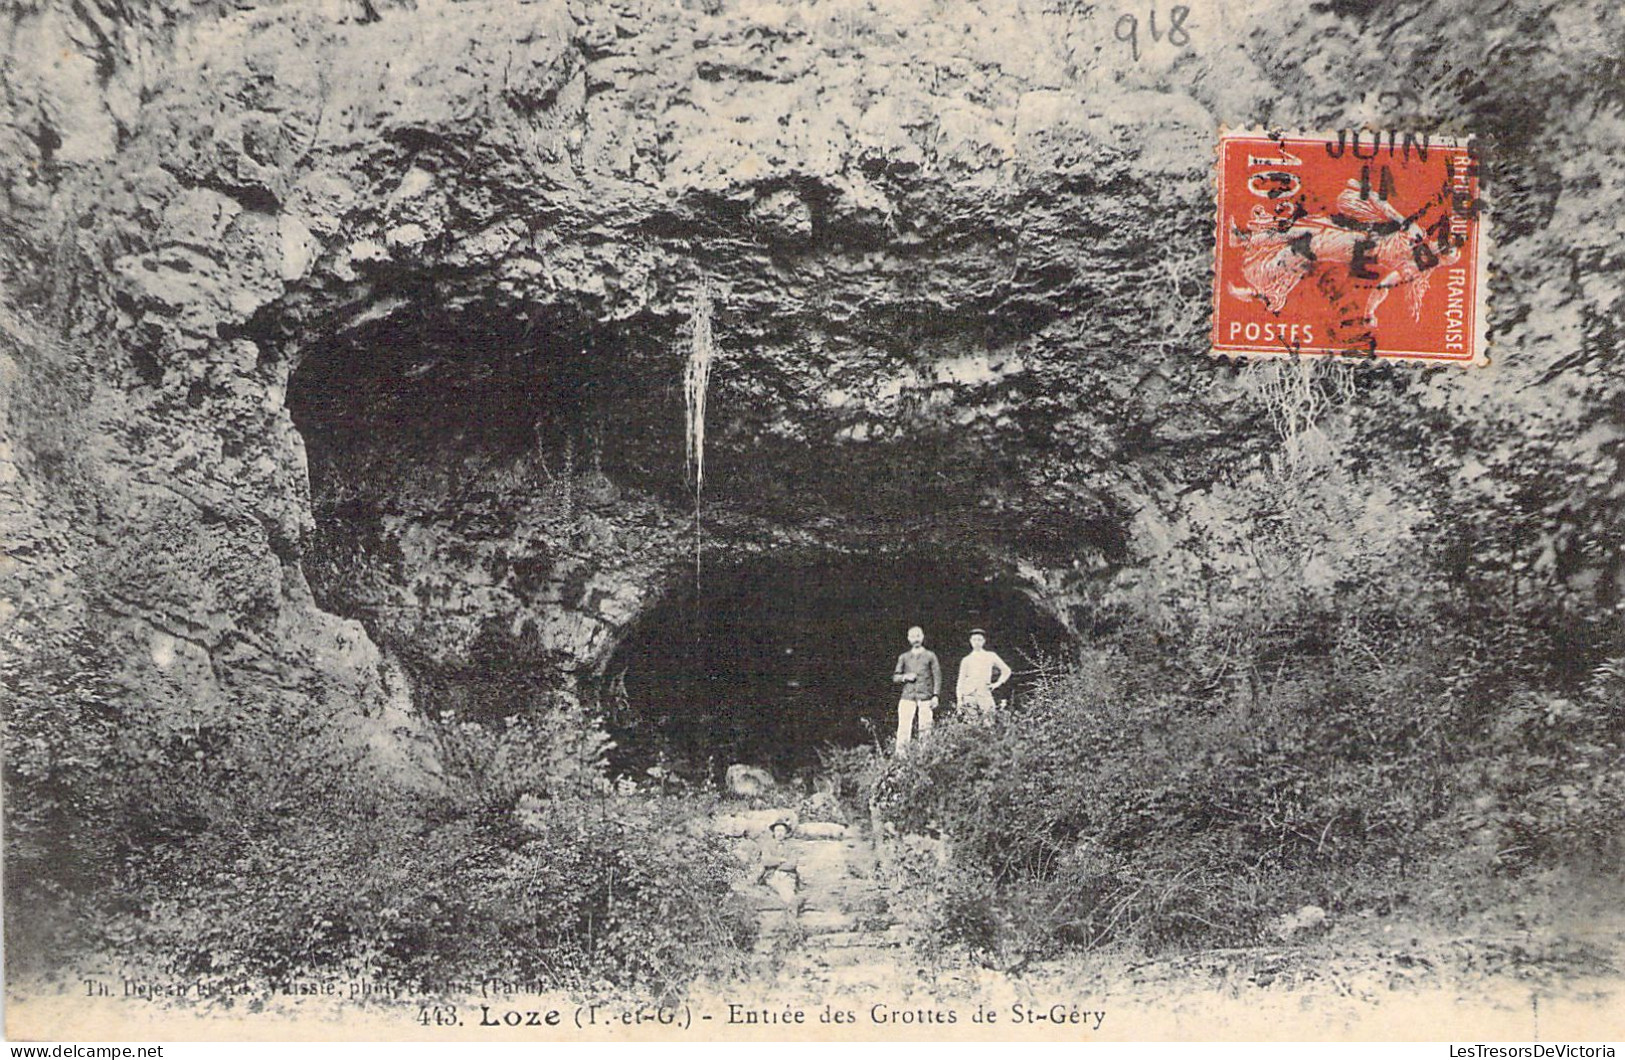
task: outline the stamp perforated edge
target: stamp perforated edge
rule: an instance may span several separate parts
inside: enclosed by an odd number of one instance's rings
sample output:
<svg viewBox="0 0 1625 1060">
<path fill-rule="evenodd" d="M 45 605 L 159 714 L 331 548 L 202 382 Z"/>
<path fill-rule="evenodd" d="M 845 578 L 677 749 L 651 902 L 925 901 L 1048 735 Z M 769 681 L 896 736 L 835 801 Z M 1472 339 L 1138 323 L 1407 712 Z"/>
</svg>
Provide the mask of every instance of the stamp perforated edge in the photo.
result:
<svg viewBox="0 0 1625 1060">
<path fill-rule="evenodd" d="M 1476 230 L 1475 254 L 1471 269 L 1473 296 L 1472 357 L 1454 358 L 1425 354 L 1410 356 L 1339 351 L 1302 351 L 1289 349 L 1248 351 L 1217 349 L 1213 340 L 1219 316 L 1220 279 L 1218 238 L 1223 231 L 1223 147 L 1226 140 L 1252 137 L 1276 140 L 1290 138 L 1336 140 L 1339 131 L 1292 129 L 1251 125 L 1234 127 L 1221 123 L 1215 131 L 1209 188 L 1213 198 L 1213 231 L 1215 239 L 1210 266 L 1212 285 L 1210 329 L 1208 336 L 1209 356 L 1243 361 L 1305 358 L 1333 360 L 1343 363 L 1371 363 L 1392 362 L 1460 368 L 1485 368 L 1491 366 L 1489 338 L 1491 259 L 1494 252 L 1491 193 L 1474 135 L 1440 134 L 1427 133 L 1430 142 L 1466 151 L 1476 160 Z M 1340 131 L 1378 134 L 1399 133 L 1399 128 L 1364 123 L 1345 127 Z"/>
</svg>

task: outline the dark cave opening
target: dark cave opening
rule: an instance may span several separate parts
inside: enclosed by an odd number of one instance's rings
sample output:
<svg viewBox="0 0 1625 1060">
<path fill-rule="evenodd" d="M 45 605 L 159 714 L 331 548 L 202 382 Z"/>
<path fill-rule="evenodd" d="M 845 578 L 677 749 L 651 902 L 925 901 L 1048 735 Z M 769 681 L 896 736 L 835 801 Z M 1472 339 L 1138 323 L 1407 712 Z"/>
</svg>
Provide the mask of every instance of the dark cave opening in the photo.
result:
<svg viewBox="0 0 1625 1060">
<path fill-rule="evenodd" d="M 638 775 L 657 765 L 691 779 L 716 778 L 733 762 L 762 766 L 783 780 L 817 769 L 820 749 L 888 742 L 896 727 L 897 694 L 890 678 L 910 625 L 922 626 L 943 667 L 941 722 L 951 725 L 953 685 L 973 627 L 987 628 L 989 643 L 1018 673 L 1007 688 L 1015 710 L 1039 660 L 1065 651 L 1068 633 L 1025 594 L 1013 576 L 970 554 L 930 553 L 922 550 L 899 554 L 763 556 L 702 569 L 697 587 L 691 574 L 643 617 L 611 658 L 600 687 L 606 718 L 617 743 L 611 762 L 619 772 Z"/>
<path fill-rule="evenodd" d="M 1034 603 L 1008 565 L 943 540 L 974 540 L 970 520 L 909 543 L 920 509 L 917 467 L 951 462 L 960 472 L 984 467 L 975 460 L 949 461 L 933 444 L 889 445 L 863 461 L 804 448 L 771 449 L 731 420 L 716 421 L 715 479 L 735 516 L 756 507 L 780 527 L 859 510 L 845 543 L 857 553 L 801 545 L 786 553 L 708 556 L 697 585 L 690 571 L 623 634 L 610 659 L 540 633 L 548 616 L 586 613 L 584 581 L 648 547 L 644 533 L 667 516 L 641 497 L 686 503 L 679 368 L 669 335 L 648 321 L 602 326 L 571 312 L 520 320 L 472 310 L 454 318 L 426 312 L 374 322 L 310 348 L 291 377 L 286 403 L 308 451 L 313 526 L 299 558 L 319 607 L 363 622 L 371 636 L 408 672 L 421 709 L 494 723 L 566 687 L 597 703 L 618 745 L 611 760 L 618 772 L 639 776 L 658 763 L 694 780 L 740 762 L 768 767 L 785 779 L 818 767 L 820 748 L 888 742 L 896 727 L 896 695 L 889 677 L 910 625 L 922 625 L 944 668 L 942 722 L 951 723 L 953 682 L 972 627 L 989 629 L 989 645 L 1020 672 L 1068 643 L 1064 627 Z M 1018 703 L 1023 679 L 1009 686 Z"/>
<path fill-rule="evenodd" d="M 375 640 L 411 669 L 416 687 L 435 690 L 435 703 L 495 718 L 559 684 L 558 674 L 540 675 L 549 650 L 511 616 L 567 576 L 556 571 L 581 536 L 613 515 L 623 487 L 683 495 L 681 372 L 670 364 L 670 339 L 653 318 L 604 326 L 576 311 L 470 306 L 452 314 L 426 302 L 309 345 L 290 376 L 285 403 L 306 451 L 313 527 L 300 544 L 299 560 L 319 607 L 362 622 Z"/>
<path fill-rule="evenodd" d="M 581 541 L 610 522 L 625 483 L 682 490 L 682 403 L 662 321 L 648 319 L 605 325 L 569 308 L 465 306 L 453 312 L 420 291 L 422 301 L 306 346 L 289 378 L 286 405 L 306 451 L 313 526 L 300 542 L 298 559 L 318 607 L 362 623 L 373 640 L 408 673 L 419 709 L 488 722 L 511 716 L 561 689 L 573 661 L 537 633 L 538 597 L 580 592 Z"/>
<path fill-rule="evenodd" d="M 351 329 L 344 337 L 315 345 L 303 356 L 288 383 L 287 406 L 309 452 L 317 512 L 331 494 L 323 475 L 334 471 L 365 493 L 386 492 L 410 471 L 455 459 L 464 475 L 469 465 L 531 450 L 556 459 L 569 447 L 594 458 L 615 479 L 638 484 L 681 481 L 680 369 L 671 365 L 665 323 L 649 320 L 603 326 L 578 313 L 469 308 L 453 316 L 424 311 Z M 635 422 L 637 430 L 618 429 Z"/>
</svg>

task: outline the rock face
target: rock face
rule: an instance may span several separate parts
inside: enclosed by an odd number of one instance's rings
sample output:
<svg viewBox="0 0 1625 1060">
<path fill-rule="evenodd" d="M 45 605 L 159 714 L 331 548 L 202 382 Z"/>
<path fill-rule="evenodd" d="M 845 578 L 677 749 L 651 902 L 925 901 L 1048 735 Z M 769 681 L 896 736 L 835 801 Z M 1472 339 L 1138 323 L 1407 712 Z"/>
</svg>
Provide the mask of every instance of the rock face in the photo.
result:
<svg viewBox="0 0 1625 1060">
<path fill-rule="evenodd" d="M 508 705 L 601 669 L 617 642 L 693 559 L 694 496 L 685 473 L 682 377 L 701 300 L 712 304 L 717 350 L 707 404 L 703 519 L 708 551 L 884 553 L 903 539 L 969 550 L 1022 578 L 1040 604 L 1072 626 L 1105 594 L 1145 589 L 1147 564 L 1211 524 L 1214 492 L 1264 467 L 1277 440 L 1248 372 L 1203 356 L 1210 290 L 1212 142 L 1220 125 L 1389 126 L 1482 137 L 1494 201 L 1493 371 L 1472 374 L 1375 368 L 1358 376 L 1344 428 L 1401 492 L 1429 439 L 1454 439 L 1440 475 L 1507 472 L 1517 454 L 1493 443 L 1515 424 L 1592 480 L 1618 473 L 1620 414 L 1590 366 L 1616 354 L 1620 311 L 1618 25 L 1602 4 L 1460 6 L 1409 18 L 1387 3 L 1191 5 L 1174 33 L 1170 10 L 1025 3 L 539 2 L 72 4 L 42 0 L 8 12 L 0 176 L 5 186 L 1 487 L 10 537 L 3 635 L 18 667 L 42 667 L 88 630 L 130 694 L 179 712 L 315 696 L 337 715 L 384 711 L 393 658 L 422 706 Z M 1590 558 L 1569 569 L 1609 602 L 1620 570 Z"/>
<path fill-rule="evenodd" d="M 759 796 L 773 789 L 775 784 L 771 774 L 760 768 L 739 764 L 729 765 L 725 775 L 725 786 L 730 794 L 740 797 Z"/>
</svg>

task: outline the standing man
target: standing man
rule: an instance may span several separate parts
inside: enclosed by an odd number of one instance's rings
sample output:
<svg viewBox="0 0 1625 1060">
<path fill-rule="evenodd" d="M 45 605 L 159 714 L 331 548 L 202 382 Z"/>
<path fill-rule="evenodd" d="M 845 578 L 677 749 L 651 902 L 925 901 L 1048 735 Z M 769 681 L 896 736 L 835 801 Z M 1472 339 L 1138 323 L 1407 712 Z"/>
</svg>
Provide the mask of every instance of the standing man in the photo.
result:
<svg viewBox="0 0 1625 1060">
<path fill-rule="evenodd" d="M 970 639 L 971 651 L 960 663 L 956 688 L 958 708 L 966 720 L 985 723 L 991 720 L 995 705 L 994 691 L 1008 681 L 1012 673 L 1007 663 L 996 653 L 985 649 L 986 635 L 980 628 L 971 630 Z"/>
<path fill-rule="evenodd" d="M 941 686 L 941 668 L 937 655 L 923 647 L 924 631 L 917 626 L 909 629 L 907 635 L 910 648 L 899 656 L 894 672 L 893 682 L 902 686 L 898 709 L 898 729 L 895 747 L 896 753 L 901 754 L 910 742 L 913 724 L 918 718 L 918 734 L 922 739 L 930 729 Z"/>
</svg>

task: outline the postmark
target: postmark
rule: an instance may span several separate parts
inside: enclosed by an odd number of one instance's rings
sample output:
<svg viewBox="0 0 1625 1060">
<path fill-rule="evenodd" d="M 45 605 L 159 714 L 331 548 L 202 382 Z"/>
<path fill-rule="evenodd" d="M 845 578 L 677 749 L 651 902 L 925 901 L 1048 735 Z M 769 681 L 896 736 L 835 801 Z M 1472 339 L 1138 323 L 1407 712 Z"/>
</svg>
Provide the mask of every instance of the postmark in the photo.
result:
<svg viewBox="0 0 1625 1060">
<path fill-rule="evenodd" d="M 1423 134 L 1346 130 L 1325 134 L 1223 132 L 1218 147 L 1213 349 L 1216 354 L 1251 356 L 1307 355 L 1486 365 L 1487 229 L 1477 157 L 1472 142 Z"/>
</svg>

